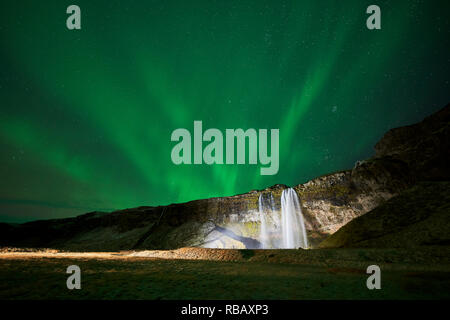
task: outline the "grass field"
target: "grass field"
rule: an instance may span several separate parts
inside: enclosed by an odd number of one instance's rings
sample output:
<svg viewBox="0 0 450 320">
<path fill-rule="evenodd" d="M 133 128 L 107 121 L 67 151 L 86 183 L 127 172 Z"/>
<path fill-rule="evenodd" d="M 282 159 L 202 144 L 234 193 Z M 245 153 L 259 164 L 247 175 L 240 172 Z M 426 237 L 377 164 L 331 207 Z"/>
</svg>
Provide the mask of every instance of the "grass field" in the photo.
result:
<svg viewBox="0 0 450 320">
<path fill-rule="evenodd" d="M 79 253 L 48 251 L 20 252 L 5 249 L 0 254 L 0 299 L 196 299 L 446 299 L 450 298 L 450 278 L 449 249 L 445 247 L 435 248 L 397 249 L 338 249 L 316 250 L 213 250 L 188 248 L 171 251 L 157 251 L 102 253 Z M 366 286 L 366 267 L 375 263 L 381 267 L 381 290 L 368 290 Z M 68 290 L 66 286 L 66 268 L 74 264 L 81 268 L 81 290 Z"/>
</svg>

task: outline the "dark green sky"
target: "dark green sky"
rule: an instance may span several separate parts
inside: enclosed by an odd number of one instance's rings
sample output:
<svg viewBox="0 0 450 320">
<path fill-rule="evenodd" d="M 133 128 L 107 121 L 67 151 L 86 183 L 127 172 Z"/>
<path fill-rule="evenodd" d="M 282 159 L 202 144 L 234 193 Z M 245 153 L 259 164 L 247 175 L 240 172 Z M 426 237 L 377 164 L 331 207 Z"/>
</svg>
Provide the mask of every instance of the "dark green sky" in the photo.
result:
<svg viewBox="0 0 450 320">
<path fill-rule="evenodd" d="M 23 1 L 3 0 L 0 5 L 0 221 L 14 221 L 71 216 L 93 210 L 108 210 L 147 205 L 157 205 L 209 197 L 231 195 L 280 183 L 295 185 L 319 175 L 352 167 L 356 160 L 369 157 L 377 140 L 390 128 L 416 122 L 450 102 L 449 19 L 449 1 L 211 1 Z M 276 176 L 260 176 L 259 165 L 174 166 L 170 160 L 171 132 L 178 127 L 192 129 L 194 120 L 202 120 L 204 128 L 280 128 L 280 170 Z M 370 31 L 365 27 L 366 9 L 369 4 L 378 4 L 382 11 L 382 30 Z M 71 4 L 80 5 L 82 12 L 82 31 L 69 31 L 66 27 L 66 7 Z"/>
</svg>

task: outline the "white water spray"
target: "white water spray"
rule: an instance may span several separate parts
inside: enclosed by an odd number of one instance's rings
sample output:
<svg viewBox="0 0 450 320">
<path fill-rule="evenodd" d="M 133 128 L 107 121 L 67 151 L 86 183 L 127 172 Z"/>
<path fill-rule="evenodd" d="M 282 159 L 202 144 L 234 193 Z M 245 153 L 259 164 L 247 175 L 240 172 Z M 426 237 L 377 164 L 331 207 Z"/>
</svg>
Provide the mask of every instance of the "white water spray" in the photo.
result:
<svg viewBox="0 0 450 320">
<path fill-rule="evenodd" d="M 306 231 L 300 203 L 297 194 L 294 189 L 290 188 L 283 190 L 281 197 L 282 225 L 281 227 L 282 231 L 282 242 L 283 248 L 307 248 L 308 246 Z"/>
<path fill-rule="evenodd" d="M 273 215 L 275 210 L 275 206 L 273 197 L 272 193 L 268 194 L 260 194 L 258 202 L 259 206 L 260 222 L 261 220 L 260 231 L 260 238 L 259 240 L 261 244 L 261 248 L 266 249 L 271 247 L 270 234 L 272 230 L 268 230 L 272 228 L 270 228 L 269 218 Z"/>
</svg>

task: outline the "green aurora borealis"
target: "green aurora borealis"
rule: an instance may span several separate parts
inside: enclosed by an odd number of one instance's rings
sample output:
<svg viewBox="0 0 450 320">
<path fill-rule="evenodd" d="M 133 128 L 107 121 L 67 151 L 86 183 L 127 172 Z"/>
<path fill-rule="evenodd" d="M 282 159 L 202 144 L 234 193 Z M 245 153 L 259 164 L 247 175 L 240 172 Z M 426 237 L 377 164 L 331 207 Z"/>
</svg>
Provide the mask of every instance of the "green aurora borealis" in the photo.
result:
<svg viewBox="0 0 450 320">
<path fill-rule="evenodd" d="M 0 221 L 18 222 L 41 218 L 67 217 L 95 210 L 109 210 L 148 205 L 160 205 L 202 198 L 231 195 L 267 187 L 277 183 L 295 185 L 320 175 L 352 167 L 356 161 L 372 155 L 374 145 L 388 129 L 415 122 L 441 108 L 450 101 L 449 1 L 168 1 L 5 1 L 0 3 L 0 145 Z M 170 158 L 172 131 L 177 128 L 192 129 L 194 120 L 202 120 L 205 128 L 257 128 L 280 128 L 280 170 L 276 176 L 260 176 L 260 165 L 174 165 Z M 69 31 L 66 27 L 66 7 L 71 4 L 80 5 L 82 14 L 82 30 Z M 382 13 L 382 29 L 371 31 L 366 28 L 366 7 L 371 4 L 380 5 Z"/>
</svg>

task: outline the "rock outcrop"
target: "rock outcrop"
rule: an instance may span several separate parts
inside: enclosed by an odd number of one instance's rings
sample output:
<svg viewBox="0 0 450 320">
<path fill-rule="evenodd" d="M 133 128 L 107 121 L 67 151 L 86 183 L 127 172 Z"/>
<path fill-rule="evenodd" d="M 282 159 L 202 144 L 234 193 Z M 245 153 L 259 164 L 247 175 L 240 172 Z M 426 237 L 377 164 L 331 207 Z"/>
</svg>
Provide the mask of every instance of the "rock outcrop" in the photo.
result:
<svg viewBox="0 0 450 320">
<path fill-rule="evenodd" d="M 431 245 L 450 245 L 450 182 L 422 182 L 396 196 L 368 213 L 353 220 L 347 224 L 320 244 L 319 248 L 362 247 L 382 248 L 387 247 L 393 248 L 398 247 L 404 248 Z"/>
<path fill-rule="evenodd" d="M 389 157 L 389 158 L 401 161 L 407 165 L 411 176 L 417 180 L 450 180 L 450 166 L 448 165 L 450 157 L 450 104 L 446 107 L 426 118 L 419 123 L 389 130 L 375 146 L 375 158 Z"/>
<path fill-rule="evenodd" d="M 281 194 L 286 185 L 276 185 L 263 190 L 255 190 L 236 196 L 198 200 L 185 203 L 156 207 L 141 207 L 106 213 L 93 212 L 73 218 L 30 222 L 19 225 L 0 224 L 0 246 L 39 247 L 86 251 L 109 251 L 139 249 L 171 249 L 190 246 L 237 248 L 257 248 L 260 229 L 260 218 L 258 208 L 259 194 L 272 192 L 275 202 L 275 206 L 279 211 Z M 354 168 L 320 177 L 294 187 L 300 199 L 310 244 L 313 248 L 350 221 L 376 208 L 408 188 L 423 180 L 449 180 L 449 132 L 450 104 L 448 106 L 418 124 L 390 130 L 375 146 L 375 156 L 367 160 L 357 162 Z"/>
</svg>

